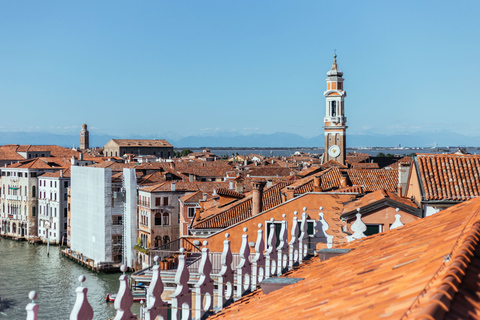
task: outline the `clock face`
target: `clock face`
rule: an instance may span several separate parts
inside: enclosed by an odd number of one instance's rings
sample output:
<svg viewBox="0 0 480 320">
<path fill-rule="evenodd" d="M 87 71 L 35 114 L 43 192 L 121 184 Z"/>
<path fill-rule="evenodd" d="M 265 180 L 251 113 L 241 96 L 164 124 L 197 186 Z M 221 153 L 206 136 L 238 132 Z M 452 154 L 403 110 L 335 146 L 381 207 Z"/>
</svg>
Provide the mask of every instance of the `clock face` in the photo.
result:
<svg viewBox="0 0 480 320">
<path fill-rule="evenodd" d="M 328 152 L 329 156 L 335 158 L 339 156 L 341 151 L 339 146 L 335 145 L 333 145 L 329 147 Z"/>
</svg>

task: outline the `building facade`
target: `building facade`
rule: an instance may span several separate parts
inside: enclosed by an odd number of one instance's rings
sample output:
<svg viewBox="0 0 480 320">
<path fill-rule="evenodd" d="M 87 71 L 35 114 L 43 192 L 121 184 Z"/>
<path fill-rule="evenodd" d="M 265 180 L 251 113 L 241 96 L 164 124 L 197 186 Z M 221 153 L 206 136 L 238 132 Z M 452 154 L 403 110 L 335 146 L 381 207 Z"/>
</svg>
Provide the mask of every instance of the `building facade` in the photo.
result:
<svg viewBox="0 0 480 320">
<path fill-rule="evenodd" d="M 323 161 L 324 163 L 330 160 L 335 160 L 345 165 L 346 153 L 346 128 L 347 130 L 344 104 L 344 100 L 346 96 L 346 91 L 343 90 L 343 73 L 338 68 L 335 54 L 333 64 L 331 70 L 327 72 L 327 89 L 324 93 L 326 100 L 326 115 L 324 119 L 324 126 L 325 144 L 324 157 Z"/>
<path fill-rule="evenodd" d="M 170 143 L 165 140 L 155 139 L 156 140 L 136 139 L 111 139 L 104 147 L 103 154 L 104 152 L 104 156 L 110 156 L 121 157 L 127 154 L 132 154 L 137 156 L 142 155 L 152 155 L 159 158 L 167 159 L 173 157 L 173 147 Z"/>
</svg>

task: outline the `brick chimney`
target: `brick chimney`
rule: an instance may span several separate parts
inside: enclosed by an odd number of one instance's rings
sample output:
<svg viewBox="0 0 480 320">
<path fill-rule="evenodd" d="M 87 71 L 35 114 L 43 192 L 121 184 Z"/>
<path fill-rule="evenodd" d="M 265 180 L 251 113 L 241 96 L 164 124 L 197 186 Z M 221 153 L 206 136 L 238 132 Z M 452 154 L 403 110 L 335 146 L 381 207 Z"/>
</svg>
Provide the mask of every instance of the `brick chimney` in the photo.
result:
<svg viewBox="0 0 480 320">
<path fill-rule="evenodd" d="M 398 194 L 399 196 L 403 196 L 407 188 L 408 179 L 410 171 L 410 163 L 406 162 L 399 161 L 398 164 L 398 184 L 397 188 Z"/>
<path fill-rule="evenodd" d="M 293 199 L 294 197 L 295 187 L 293 186 L 287 186 L 286 197 L 286 199 L 287 201 Z"/>
<path fill-rule="evenodd" d="M 315 176 L 313 182 L 313 192 L 321 192 L 323 191 L 321 187 L 321 177 L 319 176 Z"/>
<path fill-rule="evenodd" d="M 253 186 L 252 205 L 252 215 L 256 215 L 263 211 L 263 205 L 262 200 L 263 194 L 263 190 L 266 184 L 266 181 L 252 181 Z"/>
<path fill-rule="evenodd" d="M 343 176 L 340 179 L 340 187 L 342 188 L 346 188 L 347 186 L 347 177 Z"/>
</svg>

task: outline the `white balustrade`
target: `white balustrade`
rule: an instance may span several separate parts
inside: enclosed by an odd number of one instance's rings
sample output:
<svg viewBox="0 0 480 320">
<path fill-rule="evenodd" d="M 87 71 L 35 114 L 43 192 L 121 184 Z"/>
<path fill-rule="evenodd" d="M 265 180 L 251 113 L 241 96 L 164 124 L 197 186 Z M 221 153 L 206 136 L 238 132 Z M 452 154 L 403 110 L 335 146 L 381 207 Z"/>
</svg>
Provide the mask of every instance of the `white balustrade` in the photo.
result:
<svg viewBox="0 0 480 320">
<path fill-rule="evenodd" d="M 88 289 L 82 286 L 86 279 L 84 275 L 80 275 L 78 279 L 81 285 L 81 286 L 76 288 L 76 300 L 73 308 L 70 314 L 69 320 L 92 320 L 94 313 L 92 308 L 88 301 L 87 296 Z"/>
<path fill-rule="evenodd" d="M 265 266 L 265 277 L 268 278 L 272 276 L 276 275 L 277 269 L 277 255 L 276 246 L 277 238 L 276 236 L 274 218 L 271 218 L 270 221 L 269 231 L 267 245 L 267 249 L 265 253 L 265 259 L 266 257 Z"/>
<path fill-rule="evenodd" d="M 282 274 L 284 269 L 285 270 L 288 266 L 288 241 L 287 236 L 288 238 L 287 221 L 284 219 L 286 218 L 286 214 L 282 214 L 283 219 L 281 223 L 281 229 L 279 235 L 279 244 L 277 248 L 277 274 L 280 275 Z"/>
<path fill-rule="evenodd" d="M 290 271 L 298 262 L 299 256 L 298 246 L 298 242 L 299 242 L 297 237 L 298 231 L 298 220 L 297 216 L 299 212 L 295 211 L 292 225 L 291 234 L 291 239 L 289 243 L 289 265 L 288 267 Z"/>
<path fill-rule="evenodd" d="M 256 252 L 254 258 L 252 262 L 252 281 L 251 290 L 254 291 L 259 283 L 264 279 L 265 273 L 265 258 L 264 253 L 265 245 L 263 235 L 263 228 L 262 230 L 263 225 L 260 222 L 258 225 L 257 238 L 255 246 L 255 250 Z"/>
<path fill-rule="evenodd" d="M 119 290 L 116 296 L 114 303 L 114 307 L 117 311 L 114 320 L 131 320 L 138 318 L 132 314 L 131 309 L 133 302 L 133 296 L 130 290 L 128 283 L 128 277 L 126 274 L 125 276 L 126 266 L 122 264 L 121 269 L 123 275 L 119 277 L 120 283 Z"/>
<path fill-rule="evenodd" d="M 240 263 L 236 266 L 237 276 L 236 274 L 237 279 L 237 283 L 236 298 L 240 298 L 245 292 L 250 290 L 251 281 L 251 272 L 252 268 L 251 263 L 249 259 L 250 254 L 250 250 L 248 240 L 248 235 L 245 233 L 249 230 L 245 227 L 243 229 L 244 233 L 242 236 L 242 242 L 239 254 L 240 256 Z"/>
<path fill-rule="evenodd" d="M 224 247 L 222 252 L 221 265 L 221 270 L 218 277 L 217 304 L 217 310 L 222 309 L 225 304 L 231 299 L 233 298 L 234 272 L 231 266 L 232 262 L 232 255 L 230 245 L 230 241 L 228 240 L 229 234 L 227 233 L 225 234 Z"/>
<path fill-rule="evenodd" d="M 201 260 L 199 267 L 198 272 L 200 276 L 199 280 L 194 288 L 195 296 L 195 319 L 200 320 L 205 313 L 212 309 L 213 305 L 214 289 L 214 282 L 210 275 L 212 271 L 212 264 L 209 256 L 208 241 L 204 241 L 203 244 Z"/>
<path fill-rule="evenodd" d="M 178 268 L 175 276 L 175 280 L 176 288 L 174 292 L 171 296 L 172 312 L 172 320 L 191 319 L 192 298 L 191 291 L 188 285 L 190 274 L 186 265 L 185 249 L 181 247 L 180 252 L 181 254 L 178 258 Z"/>
<path fill-rule="evenodd" d="M 146 302 L 146 307 L 144 313 L 144 320 L 155 320 L 158 315 L 162 319 L 167 319 L 168 304 L 162 300 L 161 296 L 164 290 L 163 283 L 161 279 L 160 268 L 158 264 L 159 257 L 155 255 L 154 260 L 155 264 L 152 269 L 152 281 L 151 281 L 147 291 Z"/>
</svg>

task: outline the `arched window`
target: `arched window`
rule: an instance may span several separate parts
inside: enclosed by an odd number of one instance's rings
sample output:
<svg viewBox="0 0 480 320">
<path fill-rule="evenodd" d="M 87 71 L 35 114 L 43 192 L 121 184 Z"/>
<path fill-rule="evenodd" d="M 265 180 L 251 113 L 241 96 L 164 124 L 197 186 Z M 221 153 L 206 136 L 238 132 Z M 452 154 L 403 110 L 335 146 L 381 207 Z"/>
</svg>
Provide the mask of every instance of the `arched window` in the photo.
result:
<svg viewBox="0 0 480 320">
<path fill-rule="evenodd" d="M 336 117 L 337 113 L 337 106 L 336 101 L 332 101 L 331 104 L 331 115 L 332 117 Z"/>
<path fill-rule="evenodd" d="M 32 186 L 32 197 L 36 197 L 36 187 L 34 186 Z"/>
<path fill-rule="evenodd" d="M 158 236 L 156 237 L 155 238 L 155 247 L 157 247 L 161 245 L 161 238 L 162 237 Z"/>
<path fill-rule="evenodd" d="M 163 240 L 163 244 L 166 244 L 170 242 L 170 240 L 169 236 L 164 236 Z"/>
<path fill-rule="evenodd" d="M 165 212 L 163 215 L 163 219 L 162 221 L 163 225 L 169 225 L 169 213 Z"/>
</svg>

